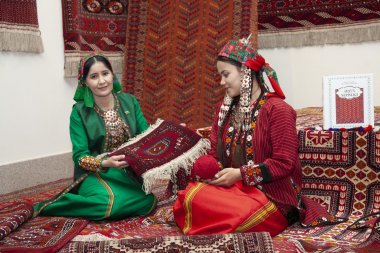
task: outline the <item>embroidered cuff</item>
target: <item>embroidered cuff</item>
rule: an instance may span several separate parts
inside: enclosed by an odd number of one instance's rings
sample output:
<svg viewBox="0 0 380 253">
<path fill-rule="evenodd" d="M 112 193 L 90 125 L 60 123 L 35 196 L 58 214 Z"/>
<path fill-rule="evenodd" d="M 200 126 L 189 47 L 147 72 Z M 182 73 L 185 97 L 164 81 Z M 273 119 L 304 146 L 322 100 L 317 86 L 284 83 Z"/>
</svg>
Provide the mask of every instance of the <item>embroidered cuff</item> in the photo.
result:
<svg viewBox="0 0 380 253">
<path fill-rule="evenodd" d="M 241 170 L 243 184 L 249 186 L 253 186 L 271 181 L 271 176 L 268 169 L 267 165 L 263 164 L 255 164 L 253 165 L 245 165 L 240 167 L 240 172 Z"/>
<path fill-rule="evenodd" d="M 85 170 L 91 171 L 94 172 L 100 172 L 102 169 L 102 164 L 101 164 L 103 160 L 93 156 L 84 156 L 79 159 L 79 165 Z"/>
</svg>

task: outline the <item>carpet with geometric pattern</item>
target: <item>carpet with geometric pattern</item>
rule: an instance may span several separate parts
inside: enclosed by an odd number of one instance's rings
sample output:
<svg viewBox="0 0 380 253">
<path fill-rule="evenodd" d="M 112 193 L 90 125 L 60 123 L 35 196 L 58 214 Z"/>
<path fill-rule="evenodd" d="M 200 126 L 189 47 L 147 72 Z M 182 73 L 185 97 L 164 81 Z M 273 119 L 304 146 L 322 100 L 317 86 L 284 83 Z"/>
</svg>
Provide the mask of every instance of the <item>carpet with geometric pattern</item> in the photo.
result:
<svg viewBox="0 0 380 253">
<path fill-rule="evenodd" d="M 348 221 L 337 225 L 313 228 L 303 228 L 297 223 L 291 226 L 279 235 L 273 238 L 273 252 L 377 252 L 380 244 L 380 131 L 363 131 L 362 129 L 346 131 L 333 131 L 317 130 L 308 127 L 308 122 L 301 119 L 318 118 L 322 111 L 321 108 L 308 108 L 297 111 L 299 116 L 298 120 L 299 136 L 299 151 L 303 174 L 302 192 L 317 201 L 333 214 L 339 217 L 346 217 Z M 140 247 L 141 253 L 150 246 L 165 249 L 176 242 L 190 250 L 197 242 L 203 250 L 212 245 L 220 249 L 221 245 L 216 242 L 216 237 L 200 237 L 190 243 L 175 224 L 172 210 L 173 198 L 166 201 L 161 200 L 159 206 L 154 212 L 147 216 L 115 221 L 90 222 L 69 242 L 62 246 L 62 252 L 85 252 L 85 249 L 94 248 L 96 253 L 102 250 L 126 250 L 132 247 Z M 44 200 L 56 194 L 71 183 L 71 179 L 65 179 L 0 196 L 1 207 L 16 200 L 25 202 L 30 204 Z M 226 245 L 231 245 L 242 252 L 256 252 L 246 250 L 248 244 L 254 248 L 258 245 L 260 240 L 264 240 L 265 247 L 272 247 L 264 234 L 255 235 L 251 234 L 224 235 L 219 239 L 224 241 Z M 166 182 L 161 182 L 153 191 L 157 195 L 162 196 L 166 194 Z M 375 124 L 380 123 L 380 110 L 376 109 Z M 314 116 L 309 112 L 315 112 Z M 38 226 L 33 227 L 38 230 Z"/>
<path fill-rule="evenodd" d="M 234 0 L 204 1 L 200 0 L 190 1 L 150 0 L 146 1 L 129 1 L 123 76 L 124 90 L 135 95 L 141 106 L 147 121 L 152 123 L 158 118 L 186 124 L 191 128 L 205 127 L 211 124 L 216 104 L 224 97 L 224 92 L 219 84 L 219 78 L 216 69 L 216 57 L 223 46 L 230 40 L 246 37 L 252 32 L 251 41 L 255 47 L 257 42 L 257 0 Z"/>
<path fill-rule="evenodd" d="M 317 45 L 355 43 L 380 40 L 380 2 L 377 0 L 326 0 L 316 1 L 302 0 L 298 1 L 278 0 L 259 0 L 258 9 L 259 17 L 258 21 L 259 37 L 259 48 L 300 47 Z"/>
</svg>

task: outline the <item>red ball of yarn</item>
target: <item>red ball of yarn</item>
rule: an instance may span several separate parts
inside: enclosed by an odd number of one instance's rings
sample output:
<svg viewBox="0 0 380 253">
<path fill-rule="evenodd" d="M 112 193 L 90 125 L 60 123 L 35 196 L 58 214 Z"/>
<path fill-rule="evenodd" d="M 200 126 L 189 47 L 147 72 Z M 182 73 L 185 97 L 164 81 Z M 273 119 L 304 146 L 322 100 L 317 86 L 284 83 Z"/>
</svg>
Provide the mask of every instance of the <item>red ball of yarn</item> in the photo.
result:
<svg viewBox="0 0 380 253">
<path fill-rule="evenodd" d="M 213 156 L 209 155 L 205 155 L 200 157 L 195 161 L 192 171 L 193 176 L 197 178 L 198 179 L 210 179 L 214 178 L 215 174 L 220 170 L 220 166 L 218 162 Z"/>
</svg>

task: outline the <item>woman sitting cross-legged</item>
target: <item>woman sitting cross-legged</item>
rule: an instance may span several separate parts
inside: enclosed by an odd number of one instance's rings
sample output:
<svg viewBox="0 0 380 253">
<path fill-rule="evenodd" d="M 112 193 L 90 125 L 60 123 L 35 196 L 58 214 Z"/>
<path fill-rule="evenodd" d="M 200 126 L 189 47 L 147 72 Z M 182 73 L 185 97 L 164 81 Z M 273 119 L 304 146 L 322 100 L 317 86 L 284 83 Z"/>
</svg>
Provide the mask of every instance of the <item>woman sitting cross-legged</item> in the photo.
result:
<svg viewBox="0 0 380 253">
<path fill-rule="evenodd" d="M 217 69 L 222 78 L 220 84 L 227 90 L 223 101 L 217 108 L 210 136 L 211 150 L 208 155 L 199 158 L 194 164 L 193 173 L 200 181 L 190 183 L 184 191 L 180 191 L 174 206 L 175 221 L 185 234 L 206 234 L 240 232 L 268 232 L 273 236 L 280 233 L 291 224 L 299 220 L 305 226 L 330 224 L 343 221 L 330 215 L 322 206 L 300 194 L 302 174 L 298 153 L 298 142 L 296 126 L 296 114 L 293 108 L 284 101 L 285 96 L 278 84 L 276 73 L 250 45 L 248 39 L 237 41 L 231 41 L 224 46 L 217 57 Z M 274 92 L 270 92 L 263 78 L 263 71 L 267 75 Z"/>
<path fill-rule="evenodd" d="M 83 58 L 80 63 L 78 78 L 78 87 L 74 97 L 77 102 L 73 107 L 70 118 L 70 135 L 73 149 L 72 154 L 74 165 L 74 176 L 75 182 L 63 192 L 49 200 L 34 205 L 34 215 L 82 217 L 92 220 L 118 219 L 149 214 L 156 206 L 157 200 L 153 194 L 146 195 L 142 188 L 141 179 L 136 176 L 123 159 L 124 155 L 100 158 L 103 153 L 111 152 L 132 137 L 142 132 L 148 128 L 148 124 L 142 113 L 135 97 L 129 94 L 121 93 L 121 86 L 113 72 L 111 64 L 104 55 L 90 55 Z"/>
</svg>

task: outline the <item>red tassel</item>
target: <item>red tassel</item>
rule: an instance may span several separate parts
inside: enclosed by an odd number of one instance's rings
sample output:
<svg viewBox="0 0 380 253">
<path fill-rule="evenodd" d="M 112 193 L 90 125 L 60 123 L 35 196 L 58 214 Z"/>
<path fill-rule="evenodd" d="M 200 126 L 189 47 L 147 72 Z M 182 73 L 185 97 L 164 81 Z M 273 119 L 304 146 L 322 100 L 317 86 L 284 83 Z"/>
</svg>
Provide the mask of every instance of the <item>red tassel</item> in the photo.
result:
<svg viewBox="0 0 380 253">
<path fill-rule="evenodd" d="M 272 78 L 268 76 L 268 78 L 272 86 L 274 91 L 280 98 L 285 99 L 285 96 L 282 90 L 276 81 L 277 80 L 275 80 Z"/>
</svg>

